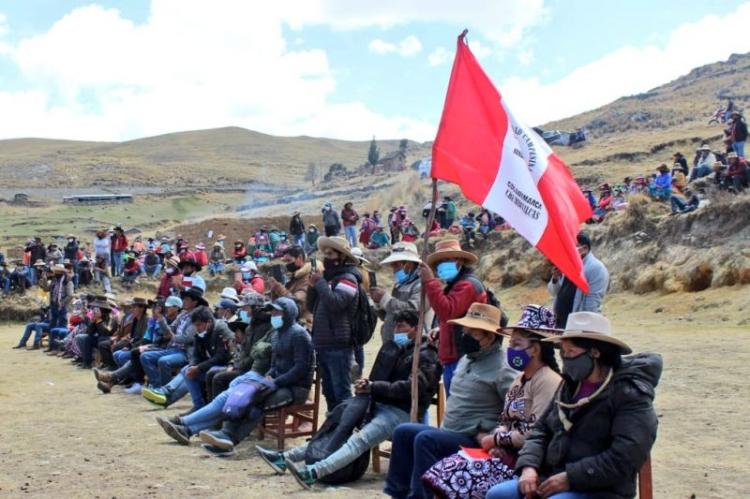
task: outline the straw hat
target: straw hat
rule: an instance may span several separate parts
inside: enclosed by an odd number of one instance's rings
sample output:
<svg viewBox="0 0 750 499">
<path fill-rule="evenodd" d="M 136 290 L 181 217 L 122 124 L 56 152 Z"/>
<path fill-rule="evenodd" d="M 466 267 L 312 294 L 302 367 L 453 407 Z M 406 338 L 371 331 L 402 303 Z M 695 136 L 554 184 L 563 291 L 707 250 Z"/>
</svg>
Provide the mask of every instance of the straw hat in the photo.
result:
<svg viewBox="0 0 750 499">
<path fill-rule="evenodd" d="M 180 261 L 179 257 L 174 256 L 169 258 L 166 262 L 166 266 L 170 266 L 175 268 L 179 268 Z"/>
<path fill-rule="evenodd" d="M 702 151 L 706 151 L 710 152 L 711 150 L 710 146 L 708 144 L 704 144 L 697 150 Z"/>
<path fill-rule="evenodd" d="M 543 306 L 532 304 L 524 306 L 521 317 L 517 323 L 513 326 L 503 328 L 498 332 L 505 336 L 510 336 L 514 330 L 518 330 L 530 332 L 537 334 L 546 338 L 553 337 L 561 334 L 563 330 L 555 328 L 555 314 L 550 310 Z"/>
<path fill-rule="evenodd" d="M 491 305 L 476 302 L 471 305 L 464 318 L 449 320 L 449 324 L 461 326 L 469 328 L 478 329 L 497 334 L 502 315 L 502 311 L 498 308 Z"/>
<path fill-rule="evenodd" d="M 554 342 L 558 342 L 568 339 L 583 338 L 612 344 L 618 346 L 623 354 L 628 354 L 632 353 L 631 348 L 624 342 L 612 336 L 610 321 L 604 316 L 600 314 L 591 312 L 576 312 L 569 315 L 564 332 L 560 335 L 544 339 L 543 341 Z"/>
<path fill-rule="evenodd" d="M 358 257 L 353 254 L 349 243 L 345 238 L 338 236 L 334 236 L 330 237 L 322 236 L 317 241 L 318 248 L 321 252 L 328 248 L 332 249 L 340 253 L 353 264 L 357 264 L 359 260 Z"/>
<path fill-rule="evenodd" d="M 35 267 L 43 267 L 45 266 L 45 262 L 41 259 L 39 259 L 32 265 Z"/>
<path fill-rule="evenodd" d="M 391 250 L 391 254 L 380 263 L 383 265 L 398 262 L 413 262 L 419 264 L 421 260 L 418 253 L 417 247 L 414 243 L 406 242 L 400 242 L 393 245 Z"/>
<path fill-rule="evenodd" d="M 64 273 L 66 270 L 64 265 L 60 264 L 54 264 L 51 269 L 53 273 Z"/>
<path fill-rule="evenodd" d="M 727 160 L 728 159 L 733 159 L 738 158 L 738 156 L 736 152 L 734 151 L 730 152 L 726 155 Z"/>
<path fill-rule="evenodd" d="M 435 267 L 439 262 L 444 260 L 461 259 L 466 260 L 469 265 L 475 264 L 478 260 L 478 257 L 472 253 L 465 251 L 461 249 L 460 242 L 456 239 L 448 239 L 446 240 L 438 241 L 435 246 L 435 251 L 427 256 L 426 263 L 431 267 Z"/>
</svg>

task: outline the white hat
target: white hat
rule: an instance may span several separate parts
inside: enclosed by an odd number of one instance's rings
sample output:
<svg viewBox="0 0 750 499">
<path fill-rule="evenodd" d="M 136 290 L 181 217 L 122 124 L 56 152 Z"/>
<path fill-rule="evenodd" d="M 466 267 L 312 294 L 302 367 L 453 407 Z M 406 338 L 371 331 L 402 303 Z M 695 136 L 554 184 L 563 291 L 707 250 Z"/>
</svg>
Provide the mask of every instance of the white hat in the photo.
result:
<svg viewBox="0 0 750 499">
<path fill-rule="evenodd" d="M 398 262 L 408 262 L 421 263 L 421 260 L 418 254 L 417 246 L 413 243 L 407 242 L 398 242 L 392 246 L 391 254 L 380 263 L 383 265 Z"/>
<path fill-rule="evenodd" d="M 227 287 L 222 290 L 220 297 L 222 299 L 226 299 L 232 301 L 236 303 L 240 301 L 239 300 L 237 292 L 233 287 Z"/>
<path fill-rule="evenodd" d="M 569 314 L 564 332 L 560 335 L 542 340 L 549 342 L 557 342 L 568 339 L 581 338 L 589 339 L 613 344 L 619 347 L 622 354 L 628 354 L 632 353 L 631 348 L 624 342 L 612 336 L 610 321 L 604 316 L 600 314 L 591 312 L 576 312 Z"/>
<path fill-rule="evenodd" d="M 359 247 L 355 247 L 351 249 L 351 251 L 352 255 L 356 257 L 359 261 L 361 263 L 366 264 L 370 264 L 369 260 L 365 258 L 363 253 L 361 249 Z"/>
<path fill-rule="evenodd" d="M 241 265 L 240 270 L 242 272 L 251 272 L 249 271 L 257 272 L 258 270 L 256 265 L 254 261 L 247 261 Z"/>
</svg>

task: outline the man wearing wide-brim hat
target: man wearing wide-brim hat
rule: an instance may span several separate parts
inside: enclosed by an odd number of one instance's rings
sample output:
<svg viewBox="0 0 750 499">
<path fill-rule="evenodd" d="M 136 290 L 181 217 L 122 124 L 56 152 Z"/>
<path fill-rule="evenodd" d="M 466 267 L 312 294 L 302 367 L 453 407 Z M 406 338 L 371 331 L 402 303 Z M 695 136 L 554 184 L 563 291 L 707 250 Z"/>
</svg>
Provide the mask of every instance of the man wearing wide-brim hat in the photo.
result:
<svg viewBox="0 0 750 499">
<path fill-rule="evenodd" d="M 462 249 L 457 239 L 446 239 L 435 243 L 435 251 L 428 255 L 426 263 L 420 264 L 420 272 L 421 284 L 425 289 L 427 297 L 439 323 L 438 348 L 439 359 L 443 367 L 443 376 L 446 393 L 449 394 L 452 376 L 462 352 L 456 340 L 455 329 L 448 321 L 463 317 L 473 302 L 487 303 L 487 293 L 481 281 L 473 272 L 472 266 L 479 260 L 476 255 Z"/>
<path fill-rule="evenodd" d="M 55 264 L 51 266 L 52 275 L 50 279 L 44 273 L 39 281 L 40 287 L 49 293 L 49 329 L 62 328 L 67 328 L 67 312 L 73 302 L 74 296 L 74 285 L 71 277 L 62 264 Z"/>
<path fill-rule="evenodd" d="M 352 253 L 350 245 L 345 238 L 336 236 L 318 238 L 319 253 L 323 260 L 324 272 L 314 271 L 309 275 L 310 285 L 306 296 L 307 309 L 314 312 L 312 338 L 322 376 L 322 388 L 329 410 L 335 408 L 338 404 L 351 397 L 353 344 L 352 329 L 352 309 L 357 300 L 362 278 L 357 266 L 358 260 Z"/>
<path fill-rule="evenodd" d="M 422 286 L 419 273 L 419 265 L 421 261 L 416 245 L 408 242 L 399 242 L 392 246 L 390 255 L 382 261 L 381 265 L 390 267 L 394 278 L 394 285 L 390 292 L 381 287 L 374 287 L 370 289 L 370 296 L 376 304 L 379 316 L 383 322 L 381 330 L 381 338 L 383 342 L 393 339 L 395 320 L 396 314 L 406 309 L 418 310 L 419 306 Z M 425 324 L 429 324 L 431 320 L 425 320 Z"/>
<path fill-rule="evenodd" d="M 499 415 L 503 408 L 506 394 L 516 375 L 515 371 L 507 365 L 501 336 L 498 332 L 502 312 L 499 308 L 483 303 L 472 303 L 463 317 L 449 320 L 464 353 L 458 362 L 452 381 L 451 393 L 447 400 L 443 422 L 440 429 L 426 425 L 412 423 L 399 425 L 393 433 L 391 460 L 385 488 L 386 495 L 393 497 L 428 497 L 421 478 L 436 461 L 460 451 L 461 447 L 476 447 L 478 437 L 494 429 Z"/>
<path fill-rule="evenodd" d="M 203 268 L 193 257 L 179 261 L 178 267 L 182 273 L 182 278 L 177 287 L 182 290 L 186 290 L 194 287 L 198 287 L 205 293 L 206 285 L 204 278 L 197 273 Z"/>
<path fill-rule="evenodd" d="M 487 498 L 513 497 L 534 491 L 544 496 L 553 497 L 564 490 L 573 497 L 587 497 L 593 489 L 601 497 L 636 497 L 636 475 L 647 458 L 656 437 L 658 420 L 652 404 L 662 369 L 662 360 L 658 354 L 645 353 L 623 357 L 631 351 L 628 345 L 613 336 L 609 321 L 599 313 L 579 312 L 569 315 L 563 335 L 543 340 L 561 344 L 564 380 L 549 410 L 535 423 L 533 445 L 528 440 L 519 453 L 515 468 L 521 477 L 498 485 L 488 492 Z"/>
</svg>

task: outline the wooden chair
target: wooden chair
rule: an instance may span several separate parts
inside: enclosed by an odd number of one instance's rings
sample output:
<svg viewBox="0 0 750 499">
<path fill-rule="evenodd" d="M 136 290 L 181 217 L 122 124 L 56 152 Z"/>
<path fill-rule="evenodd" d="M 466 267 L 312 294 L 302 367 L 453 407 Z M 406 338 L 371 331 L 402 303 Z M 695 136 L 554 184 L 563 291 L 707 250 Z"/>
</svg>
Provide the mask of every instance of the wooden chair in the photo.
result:
<svg viewBox="0 0 750 499">
<path fill-rule="evenodd" d="M 265 414 L 261 423 L 258 427 L 258 436 L 262 441 L 267 433 L 276 439 L 278 449 L 283 451 L 286 438 L 310 437 L 316 433 L 318 429 L 319 407 L 321 391 L 321 381 L 319 372 L 316 368 L 312 388 L 313 398 L 302 404 L 285 406 Z M 304 423 L 308 423 L 309 427 L 303 427 Z"/>
<path fill-rule="evenodd" d="M 445 393 L 442 380 L 440 381 L 436 396 L 432 398 L 431 405 L 437 405 L 437 426 L 439 427 L 442 423 L 445 410 Z M 385 458 L 390 459 L 391 455 L 391 449 L 381 449 L 379 444 L 371 449 L 371 458 L 373 470 L 376 473 L 381 473 L 381 464 L 380 459 Z"/>
<path fill-rule="evenodd" d="M 640 469 L 638 476 L 638 491 L 639 499 L 653 499 L 652 469 L 650 455 Z"/>
</svg>

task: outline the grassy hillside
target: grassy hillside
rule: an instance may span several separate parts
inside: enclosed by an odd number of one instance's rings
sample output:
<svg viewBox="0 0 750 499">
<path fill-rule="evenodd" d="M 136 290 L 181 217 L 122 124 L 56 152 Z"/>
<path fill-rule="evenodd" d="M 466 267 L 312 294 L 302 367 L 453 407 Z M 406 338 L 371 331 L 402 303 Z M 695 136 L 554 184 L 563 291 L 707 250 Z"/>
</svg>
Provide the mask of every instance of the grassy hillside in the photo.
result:
<svg viewBox="0 0 750 499">
<path fill-rule="evenodd" d="M 257 181 L 293 186 L 302 186 L 309 163 L 318 163 L 324 172 L 331 163 L 342 163 L 349 168 L 355 168 L 366 160 L 369 143 L 309 137 L 277 137 L 235 127 L 176 133 L 119 143 L 105 143 L 36 139 L 16 139 L 0 141 L 0 183 L 20 187 L 77 187 L 100 186 L 153 185 L 171 187 L 225 185 Z M 411 142 L 408 160 L 412 161 L 429 153 L 429 148 Z M 378 142 L 382 154 L 398 149 L 398 140 Z"/>
</svg>

